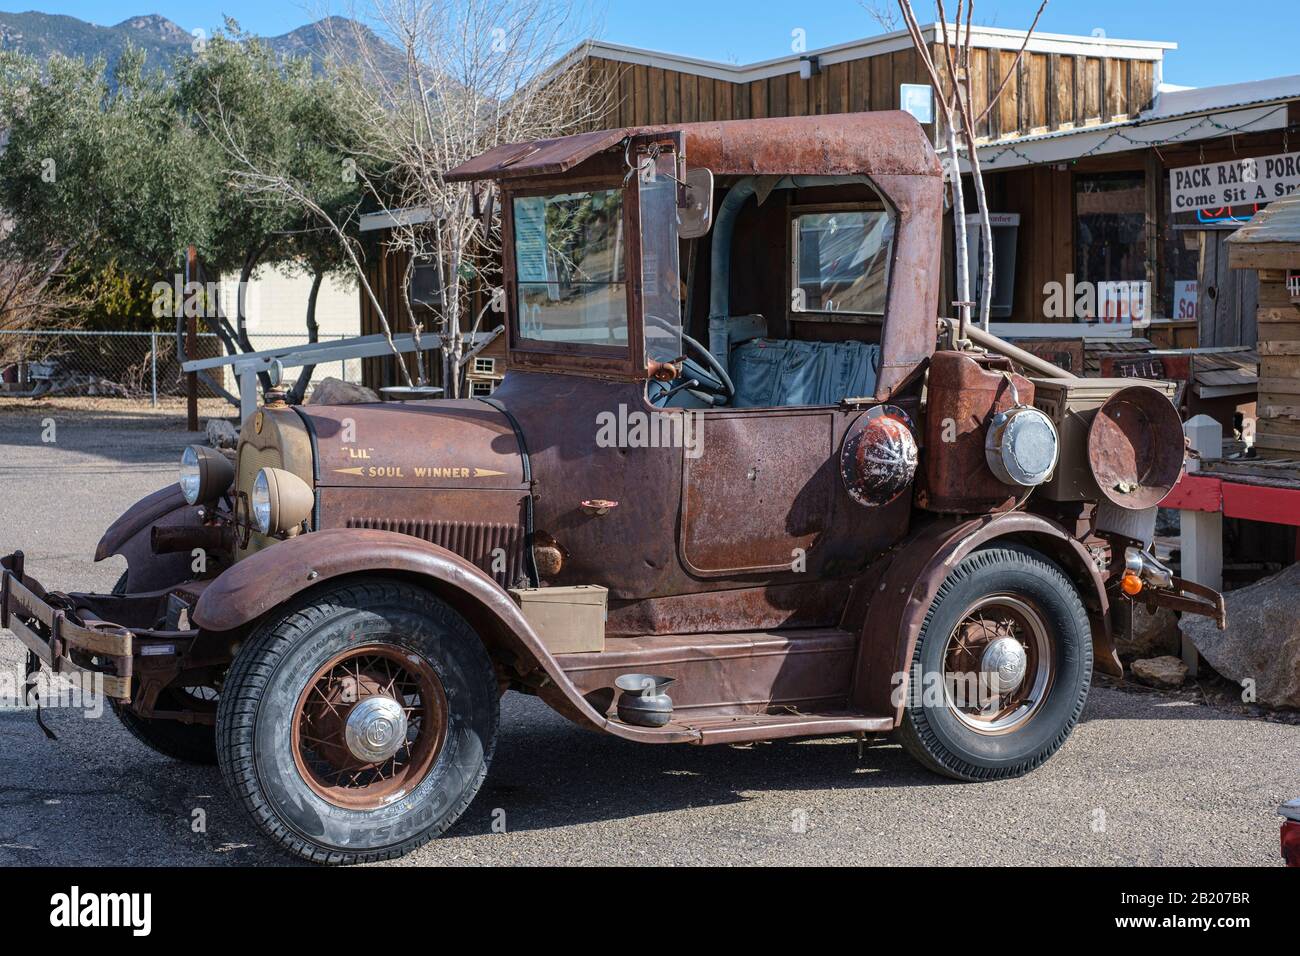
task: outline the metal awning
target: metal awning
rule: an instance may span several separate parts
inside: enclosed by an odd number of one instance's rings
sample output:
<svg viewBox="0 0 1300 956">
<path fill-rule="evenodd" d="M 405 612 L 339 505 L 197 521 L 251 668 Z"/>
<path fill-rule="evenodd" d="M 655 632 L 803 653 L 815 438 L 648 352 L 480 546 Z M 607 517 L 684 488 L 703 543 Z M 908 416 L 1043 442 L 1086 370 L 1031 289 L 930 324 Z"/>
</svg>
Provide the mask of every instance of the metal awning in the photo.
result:
<svg viewBox="0 0 1300 956">
<path fill-rule="evenodd" d="M 624 129 L 613 129 L 581 134 L 555 139 L 539 140 L 527 143 L 504 144 L 493 148 L 473 159 L 443 174 L 444 181 L 455 182 L 485 179 L 510 179 L 563 173 L 589 158 L 622 142 L 628 134 Z"/>
</svg>

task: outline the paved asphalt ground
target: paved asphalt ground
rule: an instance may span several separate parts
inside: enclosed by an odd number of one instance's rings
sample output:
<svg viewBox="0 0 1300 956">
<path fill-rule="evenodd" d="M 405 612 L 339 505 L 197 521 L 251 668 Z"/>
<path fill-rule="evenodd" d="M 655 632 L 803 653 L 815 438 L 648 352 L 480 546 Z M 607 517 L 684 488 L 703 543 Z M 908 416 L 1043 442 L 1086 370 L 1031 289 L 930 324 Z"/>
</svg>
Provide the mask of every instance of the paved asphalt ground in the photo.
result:
<svg viewBox="0 0 1300 956">
<path fill-rule="evenodd" d="M 483 790 L 451 833 L 400 862 L 406 864 L 672 863 L 677 864 L 1193 864 L 1278 865 L 1278 803 L 1300 794 L 1300 726 L 1256 719 L 1146 692 L 1098 687 L 1070 741 L 1047 765 L 1024 779 L 981 785 L 960 785 L 928 775 L 888 741 L 870 745 L 859 760 L 856 744 L 848 738 L 739 747 L 649 747 L 594 734 L 570 725 L 533 699 L 507 695 L 497 756 Z M 95 721 L 64 710 L 49 716 L 60 740 L 46 741 L 29 712 L 0 712 L 0 865 L 271 865 L 283 863 L 226 797 L 217 770 L 173 763 L 136 743 L 110 713 Z M 0 550 L 26 550 L 31 571 L 52 589 L 108 590 L 121 570 L 120 558 L 96 567 L 89 560 L 102 529 L 136 499 L 173 480 L 178 452 L 189 438 L 173 418 L 21 412 L 0 408 Z M 6 632 L 0 635 L 0 669 L 16 680 L 22 661 L 21 644 Z M 41 443 L 41 418 L 56 415 L 57 444 Z M 493 832 L 493 811 L 503 809 L 506 833 Z M 206 832 L 194 832 L 195 810 L 205 811 Z"/>
</svg>

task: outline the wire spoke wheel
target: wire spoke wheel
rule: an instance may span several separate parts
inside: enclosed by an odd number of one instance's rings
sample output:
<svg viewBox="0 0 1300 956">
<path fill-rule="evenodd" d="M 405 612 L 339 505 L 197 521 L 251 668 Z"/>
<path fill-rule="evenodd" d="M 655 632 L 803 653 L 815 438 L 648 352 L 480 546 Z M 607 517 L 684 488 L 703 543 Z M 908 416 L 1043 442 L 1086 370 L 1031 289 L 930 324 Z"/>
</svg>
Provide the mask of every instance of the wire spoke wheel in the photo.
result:
<svg viewBox="0 0 1300 956">
<path fill-rule="evenodd" d="M 984 596 L 966 609 L 950 633 L 942 655 L 945 702 L 951 713 L 964 725 L 979 734 L 993 735 L 1010 733 L 1025 725 L 1037 712 L 1052 688 L 1055 668 L 1051 644 L 1042 612 L 1026 599 L 1005 592 Z"/>
<path fill-rule="evenodd" d="M 427 659 L 391 644 L 351 647 L 326 662 L 305 685 L 294 710 L 292 747 L 295 763 L 305 782 L 320 796 L 334 805 L 354 810 L 380 808 L 414 789 L 434 765 L 445 741 L 449 723 L 447 695 L 437 673 Z"/>
</svg>

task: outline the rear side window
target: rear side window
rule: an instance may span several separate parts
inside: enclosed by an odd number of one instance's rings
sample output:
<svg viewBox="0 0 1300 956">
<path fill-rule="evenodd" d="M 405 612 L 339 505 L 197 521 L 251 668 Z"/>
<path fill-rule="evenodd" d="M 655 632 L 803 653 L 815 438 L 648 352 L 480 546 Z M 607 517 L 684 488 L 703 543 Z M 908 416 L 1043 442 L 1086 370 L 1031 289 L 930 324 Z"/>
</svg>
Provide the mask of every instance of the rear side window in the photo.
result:
<svg viewBox="0 0 1300 956">
<path fill-rule="evenodd" d="M 793 218 L 793 286 L 791 299 L 793 312 L 836 313 L 883 316 L 887 297 L 889 264 L 894 234 L 893 216 L 885 210 L 862 209 L 800 214 Z"/>
<path fill-rule="evenodd" d="M 519 333 L 522 339 L 599 346 L 627 347 L 628 340 L 623 199 L 620 189 L 515 198 L 512 204 Z"/>
</svg>

